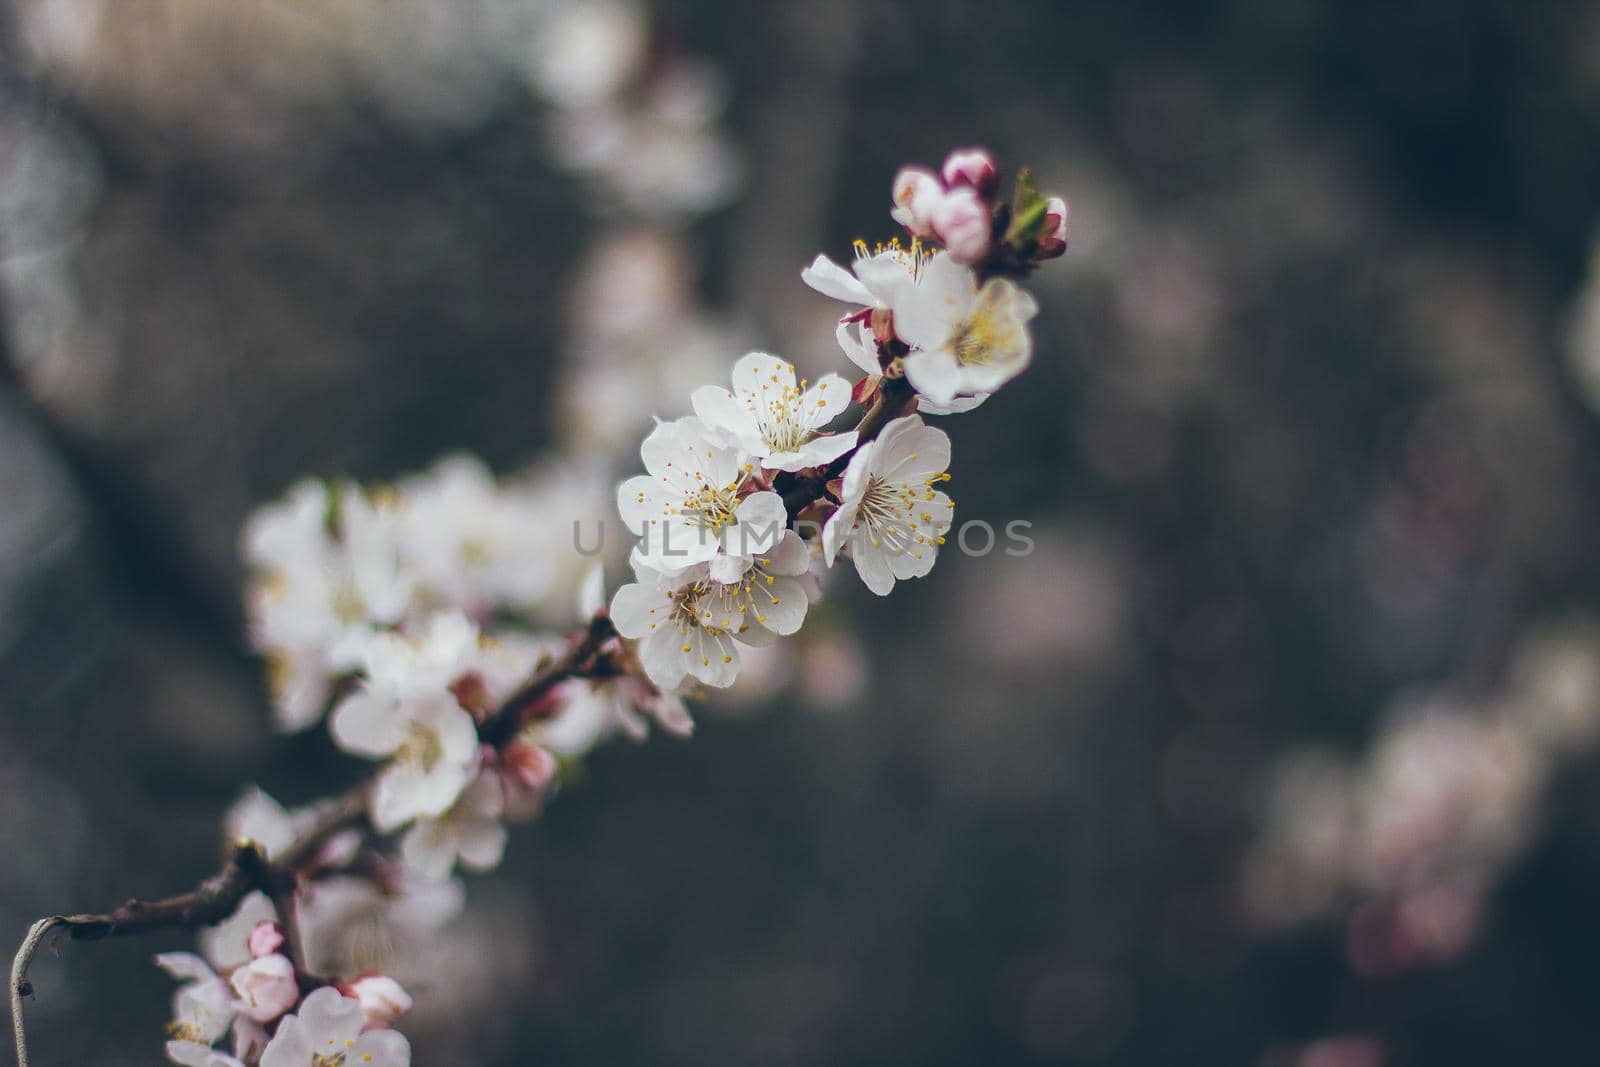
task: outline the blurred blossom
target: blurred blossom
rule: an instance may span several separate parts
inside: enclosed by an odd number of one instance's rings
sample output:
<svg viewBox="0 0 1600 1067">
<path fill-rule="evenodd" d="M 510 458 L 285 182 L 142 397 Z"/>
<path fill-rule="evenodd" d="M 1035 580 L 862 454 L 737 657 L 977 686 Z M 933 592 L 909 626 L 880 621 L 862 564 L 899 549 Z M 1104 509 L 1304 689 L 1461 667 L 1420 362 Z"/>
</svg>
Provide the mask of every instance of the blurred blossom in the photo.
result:
<svg viewBox="0 0 1600 1067">
<path fill-rule="evenodd" d="M 1600 712 L 1600 648 L 1593 620 L 1579 619 L 1535 630 L 1520 643 L 1503 689 L 1491 696 L 1465 703 L 1444 693 L 1401 701 L 1363 760 L 1353 764 L 1326 753 L 1306 753 L 1286 760 L 1268 787 L 1262 833 L 1245 867 L 1242 889 L 1245 912 L 1257 924 L 1273 929 L 1328 915 L 1345 921 L 1347 950 L 1353 965 L 1364 974 L 1383 974 L 1457 956 L 1473 939 L 1486 896 L 1538 829 L 1542 795 L 1562 763 L 1592 745 Z"/>
<path fill-rule="evenodd" d="M 535 86 L 556 105 L 570 109 L 593 104 L 622 92 L 640 73 L 646 58 L 648 39 L 646 16 L 640 5 L 603 0 L 560 4 L 548 16 L 528 55 L 528 73 Z"/>
<path fill-rule="evenodd" d="M 1295 1048 L 1273 1048 L 1262 1057 L 1259 1067 L 1382 1067 L 1389 1062 L 1383 1043 L 1378 1038 L 1363 1036 L 1337 1036 L 1323 1038 Z"/>
<path fill-rule="evenodd" d="M 808 630 L 798 652 L 802 665 L 797 673 L 800 680 L 800 696 L 812 708 L 825 711 L 846 710 L 857 704 L 867 685 L 870 667 L 860 643 L 825 626 L 816 626 Z"/>
<path fill-rule="evenodd" d="M 86 219 L 101 194 L 100 169 L 90 150 L 64 123 L 43 125 L 16 111 L 0 114 L 0 229 L 0 305 L 18 368 L 40 392 L 81 404 L 95 393 L 83 374 L 73 373 L 74 362 L 59 358 L 61 349 L 79 339 L 86 329 L 73 267 L 85 234 Z"/>
</svg>

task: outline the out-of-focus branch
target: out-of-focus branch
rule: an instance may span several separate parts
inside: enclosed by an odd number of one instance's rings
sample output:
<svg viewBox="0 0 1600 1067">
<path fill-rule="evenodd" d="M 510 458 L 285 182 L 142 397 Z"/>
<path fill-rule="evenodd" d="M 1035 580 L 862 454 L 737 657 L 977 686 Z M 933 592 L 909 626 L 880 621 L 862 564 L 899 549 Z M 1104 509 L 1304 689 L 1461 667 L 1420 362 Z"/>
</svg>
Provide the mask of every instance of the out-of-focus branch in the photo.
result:
<svg viewBox="0 0 1600 1067">
<path fill-rule="evenodd" d="M 258 845 L 246 839 L 235 842 L 224 868 L 186 892 L 153 901 L 131 899 L 109 912 L 47 917 L 34 922 L 15 955 L 10 976 L 11 1013 L 18 1066 L 28 1067 L 28 1056 L 23 1017 L 23 1000 L 33 994 L 27 971 L 40 945 L 64 936 L 72 940 L 94 941 L 167 929 L 192 929 L 218 924 L 234 912 L 247 894 L 259 890 L 280 901 L 290 896 L 302 875 L 314 868 L 323 849 L 336 834 L 361 823 L 367 811 L 373 780 L 369 777 L 322 807 L 308 827 L 270 863 Z M 610 665 L 601 647 L 617 633 L 603 610 L 571 637 L 567 651 L 543 667 L 480 724 L 480 739 L 497 748 L 508 744 L 527 723 L 537 718 L 549 703 L 545 698 L 562 682 L 578 677 L 597 677 L 609 673 Z M 298 937 L 293 937 L 290 948 L 299 953 Z"/>
</svg>

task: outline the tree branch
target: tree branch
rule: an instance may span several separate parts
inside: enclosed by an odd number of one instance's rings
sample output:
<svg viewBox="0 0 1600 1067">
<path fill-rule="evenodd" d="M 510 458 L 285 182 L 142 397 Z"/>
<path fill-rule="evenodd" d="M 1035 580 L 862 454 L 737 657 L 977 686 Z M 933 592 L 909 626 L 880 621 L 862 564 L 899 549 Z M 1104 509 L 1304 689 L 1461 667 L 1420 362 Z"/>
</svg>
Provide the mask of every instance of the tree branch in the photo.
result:
<svg viewBox="0 0 1600 1067">
<path fill-rule="evenodd" d="M 368 777 L 319 810 L 311 824 L 271 862 L 256 843 L 245 838 L 235 842 L 225 867 L 185 893 L 150 901 L 131 899 L 107 913 L 47 917 L 32 924 L 13 960 L 10 980 L 11 1010 L 18 1067 L 29 1067 L 23 1016 L 23 1000 L 34 992 L 27 971 L 40 945 L 53 934 L 76 940 L 91 941 L 168 929 L 196 929 L 217 924 L 233 913 L 248 893 L 259 890 L 280 901 L 291 896 L 300 876 L 314 867 L 323 848 L 339 832 L 363 820 L 367 811 L 374 779 Z M 574 635 L 566 652 L 543 667 L 479 725 L 480 739 L 498 748 L 508 744 L 525 724 L 553 711 L 547 698 L 560 683 L 575 677 L 599 677 L 611 669 L 602 648 L 617 632 L 603 610 Z"/>
</svg>

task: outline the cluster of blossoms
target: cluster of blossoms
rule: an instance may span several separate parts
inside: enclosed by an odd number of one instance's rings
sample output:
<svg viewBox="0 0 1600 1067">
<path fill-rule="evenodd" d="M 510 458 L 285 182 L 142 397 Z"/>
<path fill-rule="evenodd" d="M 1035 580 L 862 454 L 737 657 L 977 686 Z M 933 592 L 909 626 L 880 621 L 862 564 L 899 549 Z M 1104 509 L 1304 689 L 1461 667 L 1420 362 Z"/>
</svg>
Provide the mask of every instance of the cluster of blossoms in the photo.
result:
<svg viewBox="0 0 1600 1067">
<path fill-rule="evenodd" d="M 571 762 L 614 733 L 643 738 L 650 722 L 680 735 L 693 729 L 683 700 L 699 685 L 728 688 L 739 674 L 741 648 L 764 648 L 798 631 L 841 556 L 877 595 L 930 572 L 951 522 L 949 437 L 920 414 L 968 411 L 1028 364 L 1035 302 L 1014 281 L 1064 248 L 1065 208 L 1038 196 L 1025 172 L 1010 203 L 996 202 L 997 172 L 986 154 L 971 149 L 951 156 L 941 195 L 981 207 L 987 242 L 938 247 L 945 230 L 919 234 L 915 215 L 896 208 L 911 241 L 859 257 L 852 274 L 820 257 L 803 275 L 813 287 L 858 306 L 838 324 L 843 352 L 867 374 L 855 382 L 833 372 L 809 383 L 781 358 L 754 351 L 733 365 L 730 388 L 708 384 L 690 397 L 694 414 L 656 425 L 640 447 L 646 473 L 622 481 L 615 498 L 625 526 L 639 537 L 629 557 L 634 579 L 605 598 L 601 565 L 586 557 L 579 534 L 587 518 L 601 540 L 605 522 L 590 479 L 548 476 L 500 485 L 477 461 L 457 456 L 378 491 L 307 480 L 251 519 L 242 543 L 255 577 L 249 597 L 252 639 L 267 660 L 280 725 L 298 731 L 325 718 L 336 746 L 379 765 L 353 795 L 358 819 L 336 801 L 291 813 L 255 789 L 229 814 L 228 836 L 259 851 L 271 876 L 203 943 L 203 955 L 166 954 L 158 962 L 181 981 L 168 1053 L 179 1064 L 278 1066 L 410 1062 L 407 1041 L 388 1027 L 410 1006 L 404 960 L 375 962 L 345 947 L 350 924 L 382 926 L 384 944 L 416 944 L 460 909 L 457 869 L 486 872 L 502 862 L 510 821 L 535 817 Z M 540 628 L 573 609 L 583 625 L 567 639 Z M 851 426 L 835 423 L 862 404 L 867 411 Z M 231 1030 L 232 1053 L 215 1048 Z"/>
<path fill-rule="evenodd" d="M 1600 647 L 1593 622 L 1574 621 L 1536 632 L 1520 645 L 1507 686 L 1471 705 L 1443 692 L 1399 705 L 1364 759 L 1356 763 L 1322 751 L 1305 751 L 1284 762 L 1267 797 L 1265 832 L 1245 867 L 1244 901 L 1249 918 L 1264 928 L 1279 929 L 1318 918 L 1334 917 L 1344 923 L 1349 960 L 1362 973 L 1383 974 L 1453 958 L 1472 942 L 1486 898 L 1508 866 L 1521 854 L 1537 827 L 1540 799 L 1566 756 L 1589 749 L 1600 736 Z"/>
<path fill-rule="evenodd" d="M 641 5 L 623 0 L 590 0 L 556 5 L 544 19 L 528 61 L 532 84 L 555 108 L 550 120 L 553 153 L 559 162 L 592 183 L 600 197 L 631 212 L 648 216 L 690 215 L 723 206 L 737 189 L 740 173 L 739 158 L 714 125 L 724 105 L 720 81 L 712 69 L 690 57 L 674 54 L 668 42 L 652 39 L 649 16 Z"/>
</svg>

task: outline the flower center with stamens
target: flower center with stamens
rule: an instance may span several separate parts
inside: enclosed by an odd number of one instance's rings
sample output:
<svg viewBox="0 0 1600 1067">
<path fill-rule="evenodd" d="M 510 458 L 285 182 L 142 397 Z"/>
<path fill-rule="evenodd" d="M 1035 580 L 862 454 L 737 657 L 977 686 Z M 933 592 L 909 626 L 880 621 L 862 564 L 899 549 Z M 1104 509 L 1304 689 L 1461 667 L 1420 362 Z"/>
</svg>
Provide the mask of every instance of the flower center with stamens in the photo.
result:
<svg viewBox="0 0 1600 1067">
<path fill-rule="evenodd" d="M 950 348 L 959 364 L 966 366 L 991 364 L 997 356 L 1016 348 L 1018 344 L 1018 329 L 1014 316 L 1002 313 L 1005 309 L 999 287 L 991 279 L 978 294 L 969 316 L 956 327 L 951 339 Z"/>
<path fill-rule="evenodd" d="M 682 514 L 693 524 L 703 529 L 715 532 L 735 523 L 736 497 L 737 487 L 733 482 L 719 488 L 706 485 L 685 496 L 681 509 Z"/>
<path fill-rule="evenodd" d="M 406 738 L 396 750 L 395 757 L 399 762 L 419 764 L 424 773 L 431 772 L 443 758 L 443 748 L 436 733 L 426 729 L 415 722 L 408 725 Z"/>
<path fill-rule="evenodd" d="M 755 398 L 749 401 L 748 406 L 756 420 L 763 439 L 774 451 L 791 452 L 801 447 L 811 435 L 802 416 L 801 402 L 807 382 L 803 381 L 798 385 L 781 389 L 776 396 Z"/>
<path fill-rule="evenodd" d="M 933 256 L 933 251 L 922 245 L 921 240 L 914 237 L 908 247 L 903 247 L 898 236 L 885 243 L 880 242 L 869 248 L 867 242 L 858 238 L 853 243 L 855 258 L 859 260 L 884 256 L 900 264 L 914 281 L 919 280 L 923 269 Z"/>
<path fill-rule="evenodd" d="M 346 576 L 336 581 L 332 593 L 332 610 L 335 617 L 340 621 L 347 624 L 356 624 L 366 621 L 368 614 L 367 607 L 353 580 Z"/>
<path fill-rule="evenodd" d="M 908 553 L 918 558 L 922 555 L 918 546 L 929 544 L 929 536 L 918 530 L 919 506 L 934 499 L 933 483 L 949 479 L 948 475 L 941 472 L 929 476 L 920 484 L 909 482 L 890 482 L 876 475 L 871 476 L 857 509 L 857 521 L 873 548 L 886 548 L 893 554 Z M 920 515 L 925 526 L 933 521 L 931 515 Z"/>
</svg>

